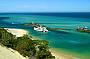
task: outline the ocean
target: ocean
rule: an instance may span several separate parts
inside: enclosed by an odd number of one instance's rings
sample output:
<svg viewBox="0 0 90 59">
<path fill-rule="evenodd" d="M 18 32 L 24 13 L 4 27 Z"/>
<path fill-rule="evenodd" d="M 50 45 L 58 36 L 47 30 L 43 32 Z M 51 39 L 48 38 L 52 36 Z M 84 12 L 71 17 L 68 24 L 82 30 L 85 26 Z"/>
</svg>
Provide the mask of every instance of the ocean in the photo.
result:
<svg viewBox="0 0 90 59">
<path fill-rule="evenodd" d="M 25 29 L 29 31 L 31 33 L 29 34 L 40 39 L 41 40 L 45 40 L 49 41 L 49 46 L 50 48 L 54 48 L 58 50 L 58 51 L 62 51 L 63 53 L 70 54 L 81 59 L 90 59 L 90 33 L 86 33 L 78 32 L 76 30 L 78 26 L 82 27 L 87 26 L 90 30 L 90 13 L 86 12 L 88 13 L 82 12 L 84 13 L 79 12 L 77 13 L 0 13 L 0 27 L 3 28 L 1 27 L 18 28 Z M 45 33 L 34 31 L 32 27 L 28 26 L 21 25 L 21 24 L 30 23 L 32 22 L 37 23 L 41 23 L 39 24 L 44 25 L 51 28 L 63 28 L 68 30 L 58 30 L 50 31 L 46 33 Z"/>
</svg>

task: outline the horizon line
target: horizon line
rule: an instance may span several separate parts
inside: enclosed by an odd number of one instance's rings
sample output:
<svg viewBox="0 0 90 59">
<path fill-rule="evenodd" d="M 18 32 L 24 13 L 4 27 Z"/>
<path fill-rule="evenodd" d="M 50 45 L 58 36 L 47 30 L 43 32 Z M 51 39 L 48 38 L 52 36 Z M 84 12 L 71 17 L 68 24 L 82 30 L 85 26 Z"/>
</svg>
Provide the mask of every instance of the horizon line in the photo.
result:
<svg viewBox="0 0 90 59">
<path fill-rule="evenodd" d="M 1 13 L 90 13 L 90 12 L 0 12 Z"/>
</svg>

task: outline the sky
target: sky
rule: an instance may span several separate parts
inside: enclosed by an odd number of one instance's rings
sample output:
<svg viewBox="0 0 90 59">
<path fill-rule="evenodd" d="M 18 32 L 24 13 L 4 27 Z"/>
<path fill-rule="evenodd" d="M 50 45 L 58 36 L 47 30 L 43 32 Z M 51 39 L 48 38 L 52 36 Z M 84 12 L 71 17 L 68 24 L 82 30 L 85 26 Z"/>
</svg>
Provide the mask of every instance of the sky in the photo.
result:
<svg viewBox="0 0 90 59">
<path fill-rule="evenodd" d="M 0 0 L 0 12 L 90 12 L 90 0 Z"/>
</svg>

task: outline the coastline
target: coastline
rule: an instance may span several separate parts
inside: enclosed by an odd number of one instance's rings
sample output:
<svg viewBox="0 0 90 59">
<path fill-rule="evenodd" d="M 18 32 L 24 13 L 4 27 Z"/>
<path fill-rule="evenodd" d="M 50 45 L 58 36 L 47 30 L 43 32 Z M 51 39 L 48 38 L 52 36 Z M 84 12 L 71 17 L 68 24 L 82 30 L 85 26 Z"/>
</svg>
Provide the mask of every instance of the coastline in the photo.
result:
<svg viewBox="0 0 90 59">
<path fill-rule="evenodd" d="M 59 53 L 56 49 L 52 48 L 49 49 L 52 55 L 55 56 L 56 59 L 79 59 L 72 56 L 73 55 L 68 55 L 63 53 Z M 3 28 L 5 29 L 9 32 L 13 34 L 14 35 L 16 35 L 16 37 L 21 37 L 25 35 L 26 33 L 28 36 L 28 31 L 23 29 L 10 28 Z M 36 37 L 32 37 L 32 41 L 33 40 L 37 39 L 36 40 L 38 39 Z M 18 33 L 19 33 L 19 34 L 18 35 Z"/>
<path fill-rule="evenodd" d="M 19 52 L 14 50 L 10 48 L 8 48 L 2 45 L 0 45 L 0 59 L 28 59 L 27 57 L 23 57 L 22 54 L 21 56 Z M 16 35 L 16 37 L 20 37 L 26 34 L 28 34 L 28 31 L 24 30 L 25 29 L 21 29 L 9 28 L 3 28 L 5 29 L 9 32 L 13 34 L 14 35 Z M 18 33 L 19 33 L 19 34 L 18 35 Z"/>
<path fill-rule="evenodd" d="M 21 37 L 25 35 L 28 35 L 28 31 L 27 31 L 23 29 L 10 28 L 3 28 L 5 29 L 9 32 L 13 34 L 14 35 L 16 35 L 16 37 Z"/>
<path fill-rule="evenodd" d="M 55 56 L 56 59 L 81 59 L 74 56 L 66 54 L 62 52 L 58 52 L 58 50 L 54 48 L 51 48 L 49 49 L 52 55 Z"/>
</svg>

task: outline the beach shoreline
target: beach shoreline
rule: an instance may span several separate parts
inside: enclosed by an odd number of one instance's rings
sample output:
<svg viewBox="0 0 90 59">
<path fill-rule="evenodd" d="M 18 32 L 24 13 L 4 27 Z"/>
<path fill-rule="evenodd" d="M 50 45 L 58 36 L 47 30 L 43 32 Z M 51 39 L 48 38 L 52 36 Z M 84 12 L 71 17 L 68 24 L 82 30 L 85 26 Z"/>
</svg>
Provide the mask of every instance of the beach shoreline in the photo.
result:
<svg viewBox="0 0 90 59">
<path fill-rule="evenodd" d="M 21 37 L 25 35 L 28 35 L 28 31 L 23 29 L 10 28 L 3 28 L 6 29 L 9 33 L 13 33 L 12 34 L 17 36 L 15 37 Z"/>
<path fill-rule="evenodd" d="M 54 48 L 50 48 L 49 50 L 53 56 L 55 56 L 56 59 L 81 59 L 77 57 L 70 54 L 67 54 L 59 51 L 58 49 Z"/>
<path fill-rule="evenodd" d="M 56 59 L 77 59 L 71 55 L 69 55 L 62 53 L 58 52 L 56 49 L 52 48 L 49 49 L 52 55 L 55 56 Z M 25 35 L 25 34 L 29 35 L 29 32 L 27 30 L 23 29 L 10 28 L 3 28 L 5 29 L 9 32 L 13 34 L 14 35 L 16 35 L 16 37 L 21 37 Z M 36 37 L 32 37 L 32 41 L 33 40 L 37 39 L 36 40 L 38 39 Z M 18 33 L 19 33 L 19 34 L 18 35 Z"/>
<path fill-rule="evenodd" d="M 0 45 L 0 59 L 29 59 L 23 56 L 17 51 L 14 50 L 10 48 L 8 48 L 2 45 Z M 10 33 L 11 33 L 17 37 L 21 37 L 25 35 L 25 34 L 29 34 L 27 33 L 29 32 L 23 29 L 8 28 L 3 28 L 5 29 Z"/>
</svg>

